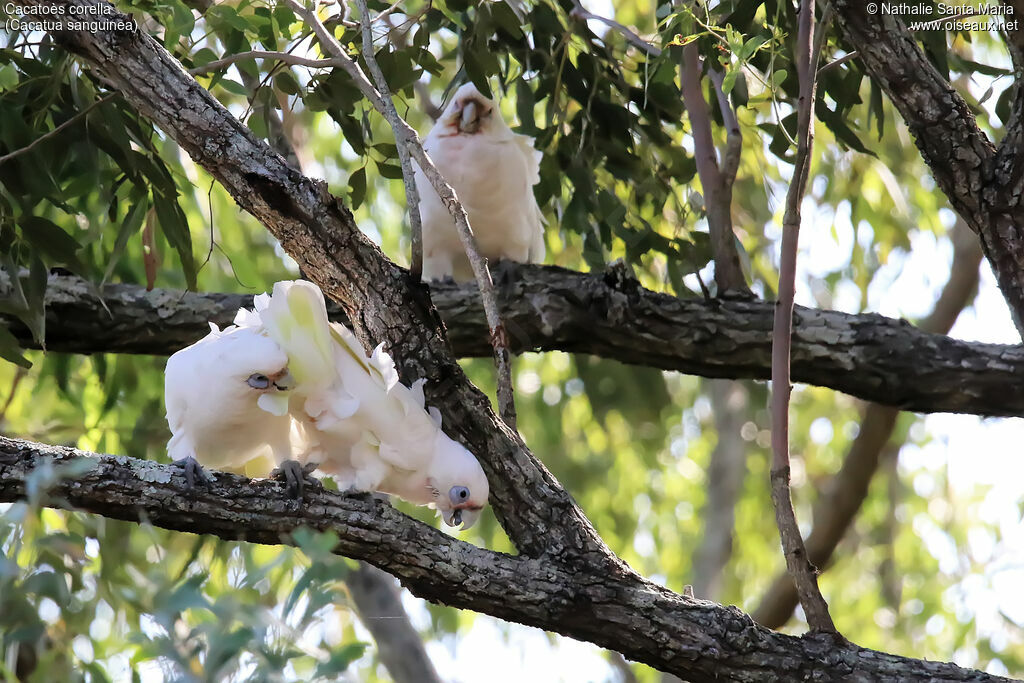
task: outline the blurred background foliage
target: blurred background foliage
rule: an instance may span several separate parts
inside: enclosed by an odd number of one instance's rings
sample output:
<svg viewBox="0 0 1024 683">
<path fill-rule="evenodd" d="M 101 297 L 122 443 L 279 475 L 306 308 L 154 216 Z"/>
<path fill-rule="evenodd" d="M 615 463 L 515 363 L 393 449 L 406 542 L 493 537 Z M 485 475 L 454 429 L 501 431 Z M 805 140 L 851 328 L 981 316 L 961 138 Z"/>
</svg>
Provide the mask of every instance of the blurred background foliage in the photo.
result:
<svg viewBox="0 0 1024 683">
<path fill-rule="evenodd" d="M 431 126 L 427 112 L 466 79 L 501 98 L 503 114 L 545 154 L 536 195 L 547 217 L 547 262 L 586 271 L 623 257 L 647 288 L 699 297 L 698 271 L 710 283 L 706 219 L 677 75 L 682 43 L 694 36 L 707 61 L 722 70 L 745 140 L 732 204 L 737 236 L 753 291 L 772 297 L 781 206 L 791 166 L 796 78 L 791 62 L 795 9 L 790 3 L 735 0 L 695 9 L 647 0 L 587 3 L 588 9 L 635 28 L 655 49 L 640 49 L 600 22 L 584 20 L 573 0 L 489 2 L 407 0 L 375 25 L 377 56 L 404 116 L 424 134 Z M 230 543 L 40 507 L 37 501 L 0 508 L 0 678 L 26 673 L 31 680 L 332 680 L 342 671 L 359 681 L 387 680 L 343 593 L 347 561 L 329 555 L 330 537 L 304 536 L 298 549 Z M 260 292 L 298 272 L 267 232 L 170 141 L 43 34 L 0 30 L 0 155 L 32 148 L 0 163 L 0 258 L 10 286 L 0 311 L 21 318 L 44 342 L 43 299 L 49 269 L 65 268 L 95 283 L 126 282 L 204 291 Z M 525 440 L 581 504 L 612 549 L 641 572 L 677 590 L 692 582 L 693 555 L 704 534 L 707 470 L 716 443 L 715 403 L 704 379 L 550 352 L 516 359 L 517 407 Z M 817 152 L 808 196 L 798 301 L 853 312 L 873 310 L 913 319 L 926 313 L 945 277 L 952 215 L 892 108 L 852 59 L 824 71 L 817 94 Z M 858 644 L 918 657 L 949 659 L 999 672 L 1024 670 L 1020 614 L 981 624 L 965 596 L 973 584 L 992 584 L 985 565 L 998 559 L 1005 529 L 984 511 L 989 489 L 955 490 L 941 462 L 896 466 L 890 456 L 822 584 L 840 630 Z M 307 174 L 323 178 L 354 210 L 357 223 L 394 261 L 407 264 L 409 244 L 393 136 L 344 73 L 249 59 L 197 78 L 259 137 L 271 136 L 278 116 Z M 0 326 L 0 430 L 9 435 L 142 458 L 166 459 L 161 358 L 102 355 L 87 357 L 24 351 Z M 251 48 L 317 55 L 310 33 L 285 6 L 258 0 L 153 0 L 119 4 L 190 70 Z M 767 488 L 768 422 L 765 385 L 747 383 L 747 399 L 737 407 L 746 473 L 736 506 L 735 541 L 715 599 L 752 611 L 782 564 Z M 792 408 L 797 516 L 808 524 L 816 490 L 838 467 L 858 429 L 859 403 L 827 389 L 798 387 Z M 983 129 L 998 137 L 1011 93 L 1007 56 L 997 34 L 920 33 L 929 56 L 973 106 Z M 458 643 L 489 619 L 405 598 L 446 679 L 468 681 Z M 926 448 L 934 435 L 918 417 L 904 414 L 889 450 Z M 464 538 L 494 550 L 513 550 L 491 513 Z M 576 661 L 600 662 L 593 680 L 617 680 L 593 649 L 548 676 L 571 681 Z M 490 362 L 463 362 L 476 384 L 493 392 Z M 726 140 L 710 79 L 704 79 L 718 146 Z M 833 27 L 824 43 L 823 63 L 847 54 Z M 497 623 L 507 648 L 526 636 L 523 627 Z M 355 55 L 358 31 L 333 21 L 335 32 Z M 639 681 L 659 680 L 655 671 L 634 665 Z M 521 672 L 484 672 L 489 679 L 531 671 L 524 655 Z M 41 472 L 38 486 L 69 473 Z M 429 511 L 403 506 L 411 514 L 429 520 Z M 913 283 L 892 291 L 907 271 Z"/>
</svg>

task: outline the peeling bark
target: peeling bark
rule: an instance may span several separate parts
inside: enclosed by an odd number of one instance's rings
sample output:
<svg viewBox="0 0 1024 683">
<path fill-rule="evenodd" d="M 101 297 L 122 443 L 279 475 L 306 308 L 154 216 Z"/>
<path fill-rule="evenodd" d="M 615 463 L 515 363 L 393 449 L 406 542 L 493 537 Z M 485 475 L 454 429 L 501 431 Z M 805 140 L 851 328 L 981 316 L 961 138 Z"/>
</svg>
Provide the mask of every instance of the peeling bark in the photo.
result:
<svg viewBox="0 0 1024 683">
<path fill-rule="evenodd" d="M 498 265 L 499 301 L 514 353 L 555 350 L 591 354 L 628 363 L 714 378 L 767 379 L 770 373 L 772 302 L 681 299 L 647 290 L 634 283 L 620 284 L 599 274 L 583 274 L 551 266 Z M 989 416 L 1024 416 L 1024 347 L 963 342 L 915 328 L 906 322 L 872 314 L 855 315 L 797 307 L 792 350 L 792 374 L 795 381 L 836 389 L 858 398 L 911 411 L 968 413 Z M 47 295 L 47 348 L 51 351 L 75 353 L 130 353 L 168 355 L 206 335 L 209 320 L 227 326 L 239 307 L 252 305 L 251 295 L 187 293 L 160 289 L 147 293 L 143 286 L 118 284 L 104 286 L 102 305 L 76 277 L 52 275 Z M 430 290 L 454 350 L 460 357 L 488 357 L 492 354 L 484 316 L 474 286 L 434 283 Z M 12 318 L 0 316 L 24 346 L 33 347 L 29 330 Z M 333 319 L 348 322 L 339 307 L 330 305 Z M 0 298 L 6 289 L 0 276 Z"/>
<path fill-rule="evenodd" d="M 154 462 L 86 452 L 0 437 L 0 503 L 26 499 L 27 483 L 38 467 L 49 466 L 56 470 L 82 458 L 93 467 L 73 480 L 57 481 L 41 504 L 154 525 L 163 528 L 273 545 L 291 543 L 290 534 L 300 526 L 336 533 L 339 539 L 336 553 L 368 562 L 398 577 L 412 593 L 433 602 L 473 610 L 591 642 L 695 683 L 729 681 L 1003 681 L 1009 680 L 945 663 L 911 659 L 873 651 L 820 635 L 797 637 L 776 633 L 759 626 L 737 609 L 678 595 L 637 575 L 608 573 L 604 563 L 577 559 L 571 563 L 509 555 L 478 548 L 405 516 L 377 497 L 310 490 L 300 507 L 287 497 L 282 483 L 216 472 L 212 485 L 187 492 L 179 469 Z"/>
</svg>

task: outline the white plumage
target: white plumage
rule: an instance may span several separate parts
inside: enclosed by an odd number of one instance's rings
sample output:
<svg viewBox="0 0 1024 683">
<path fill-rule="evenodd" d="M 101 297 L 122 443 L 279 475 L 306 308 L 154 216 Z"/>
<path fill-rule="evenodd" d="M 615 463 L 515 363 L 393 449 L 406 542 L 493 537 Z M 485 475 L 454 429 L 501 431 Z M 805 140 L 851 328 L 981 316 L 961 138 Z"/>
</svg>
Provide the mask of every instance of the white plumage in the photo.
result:
<svg viewBox="0 0 1024 683">
<path fill-rule="evenodd" d="M 529 263 L 542 261 L 544 257 L 543 218 L 533 194 L 533 186 L 538 182 L 541 153 L 534 148 L 532 138 L 513 133 L 503 119 L 495 102 L 484 97 L 470 82 L 461 87 L 423 142 L 424 149 L 448 183 L 452 186 L 467 212 L 481 255 L 491 261 L 506 259 Z M 431 281 L 451 277 L 458 281 L 473 280 L 473 274 L 452 218 L 421 169 L 417 167 L 415 177 L 421 200 L 420 208 L 423 227 L 423 277 Z"/>
<path fill-rule="evenodd" d="M 289 388 L 288 358 L 278 345 L 259 329 L 248 327 L 230 327 L 220 332 L 211 322 L 211 332 L 198 342 L 175 353 L 167 361 L 165 373 L 165 398 L 167 418 L 172 434 L 167 451 L 174 461 L 183 461 L 187 469 L 196 463 L 212 468 L 245 471 L 252 476 L 265 476 L 273 466 L 291 458 L 293 445 L 292 421 L 281 401 Z M 186 469 L 191 482 L 193 473 Z"/>
<path fill-rule="evenodd" d="M 408 387 L 400 383 L 391 357 L 379 345 L 368 358 L 350 329 L 328 321 L 323 294 L 314 284 L 305 281 L 277 282 L 269 299 L 258 298 L 256 313 L 265 332 L 287 353 L 296 383 L 288 409 L 302 428 L 305 450 L 299 461 L 317 463 L 323 472 L 334 475 L 341 489 L 390 492 L 416 504 L 435 506 L 450 526 L 474 524 L 488 498 L 488 482 L 474 455 L 441 431 L 440 414 L 425 407 L 421 380 Z"/>
</svg>

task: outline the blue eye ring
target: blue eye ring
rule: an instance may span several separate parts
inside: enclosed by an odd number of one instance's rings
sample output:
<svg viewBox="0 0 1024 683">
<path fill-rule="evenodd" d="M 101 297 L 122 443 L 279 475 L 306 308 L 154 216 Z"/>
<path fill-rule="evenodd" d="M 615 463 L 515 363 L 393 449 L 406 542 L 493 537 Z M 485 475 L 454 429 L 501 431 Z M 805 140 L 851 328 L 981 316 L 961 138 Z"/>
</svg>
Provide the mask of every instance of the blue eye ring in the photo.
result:
<svg viewBox="0 0 1024 683">
<path fill-rule="evenodd" d="M 251 387 L 255 389 L 266 389 L 270 387 L 271 383 L 270 379 L 265 375 L 258 373 L 254 373 L 247 378 L 246 383 Z"/>
<path fill-rule="evenodd" d="M 470 492 L 468 488 L 464 486 L 453 486 L 449 492 L 449 499 L 453 505 L 459 505 L 467 502 L 470 498 Z"/>
</svg>

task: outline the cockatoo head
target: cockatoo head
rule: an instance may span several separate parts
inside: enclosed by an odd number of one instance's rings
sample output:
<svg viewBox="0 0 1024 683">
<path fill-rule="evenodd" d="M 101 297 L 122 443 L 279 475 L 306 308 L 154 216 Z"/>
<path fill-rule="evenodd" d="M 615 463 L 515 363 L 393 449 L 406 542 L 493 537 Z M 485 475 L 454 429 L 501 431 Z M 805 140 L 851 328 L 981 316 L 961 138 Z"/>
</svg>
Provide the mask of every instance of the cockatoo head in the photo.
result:
<svg viewBox="0 0 1024 683">
<path fill-rule="evenodd" d="M 431 505 L 437 509 L 447 525 L 467 529 L 475 524 L 488 500 L 489 494 L 489 486 L 485 475 L 477 460 L 465 447 L 451 439 L 439 430 L 436 442 L 436 451 L 427 482 L 433 501 Z"/>
<path fill-rule="evenodd" d="M 459 88 L 437 123 L 444 128 L 446 135 L 468 135 L 487 134 L 507 129 L 507 125 L 504 121 L 494 101 L 483 96 L 473 83 L 466 83 Z"/>
<path fill-rule="evenodd" d="M 288 370 L 288 357 L 274 341 L 253 328 L 237 328 L 221 333 L 232 338 L 233 342 L 218 359 L 219 369 L 225 373 L 227 381 L 236 384 L 244 394 L 255 397 L 260 407 L 274 415 L 283 415 L 287 410 L 287 392 L 294 387 L 295 382 Z"/>
</svg>

